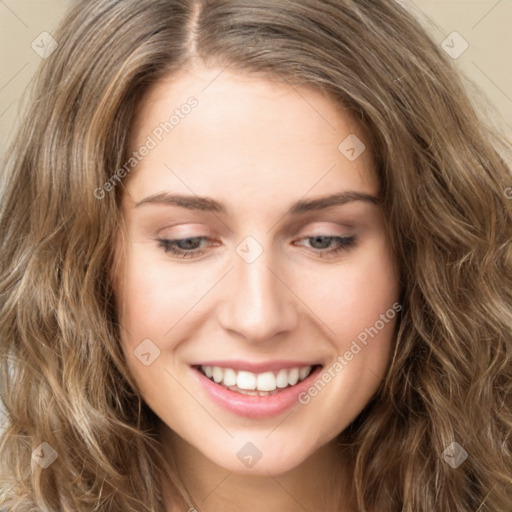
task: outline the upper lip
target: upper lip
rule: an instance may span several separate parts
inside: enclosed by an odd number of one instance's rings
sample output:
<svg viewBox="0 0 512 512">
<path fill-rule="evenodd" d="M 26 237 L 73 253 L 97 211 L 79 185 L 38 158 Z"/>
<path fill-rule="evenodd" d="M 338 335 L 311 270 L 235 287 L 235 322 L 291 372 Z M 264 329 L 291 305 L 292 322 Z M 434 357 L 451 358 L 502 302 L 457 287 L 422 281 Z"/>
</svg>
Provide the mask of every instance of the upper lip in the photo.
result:
<svg viewBox="0 0 512 512">
<path fill-rule="evenodd" d="M 256 374 L 283 369 L 296 368 L 311 366 L 321 365 L 320 361 L 309 361 L 309 362 L 293 360 L 277 360 L 262 362 L 252 362 L 240 360 L 211 360 L 207 361 L 203 361 L 192 365 L 193 366 L 205 366 L 227 368 L 231 368 L 238 371 L 248 371 Z"/>
</svg>

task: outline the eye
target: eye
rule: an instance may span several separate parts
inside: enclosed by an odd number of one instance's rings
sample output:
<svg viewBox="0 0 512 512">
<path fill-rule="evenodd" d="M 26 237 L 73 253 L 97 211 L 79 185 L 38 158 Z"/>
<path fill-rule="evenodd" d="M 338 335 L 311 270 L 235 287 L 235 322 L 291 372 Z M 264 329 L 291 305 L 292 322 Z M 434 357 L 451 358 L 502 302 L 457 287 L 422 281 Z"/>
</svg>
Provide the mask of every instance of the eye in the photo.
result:
<svg viewBox="0 0 512 512">
<path fill-rule="evenodd" d="M 205 253 L 205 250 L 201 249 L 198 250 L 198 245 L 197 241 L 208 240 L 208 237 L 190 237 L 183 239 L 158 239 L 159 245 L 164 251 L 166 253 L 170 253 L 181 258 L 188 258 L 199 257 Z"/>
<path fill-rule="evenodd" d="M 308 240 L 312 241 L 311 249 L 321 257 L 326 257 L 335 256 L 343 251 L 348 250 L 356 245 L 356 236 L 345 237 L 324 235 L 316 235 L 304 238 L 301 240 Z M 197 258 L 205 254 L 206 250 L 201 247 L 201 241 L 206 241 L 210 238 L 204 237 L 192 237 L 181 239 L 158 239 L 159 245 L 165 252 L 180 258 Z M 327 249 L 335 240 L 338 244 L 332 248 Z"/>
<path fill-rule="evenodd" d="M 316 235 L 314 236 L 306 237 L 302 240 L 310 240 L 310 246 L 314 252 L 318 254 L 321 257 L 333 257 L 344 251 L 346 251 L 356 246 L 356 237 L 354 236 L 347 237 L 324 235 Z M 325 250 L 327 247 L 331 247 L 334 240 L 338 243 L 332 248 Z"/>
</svg>

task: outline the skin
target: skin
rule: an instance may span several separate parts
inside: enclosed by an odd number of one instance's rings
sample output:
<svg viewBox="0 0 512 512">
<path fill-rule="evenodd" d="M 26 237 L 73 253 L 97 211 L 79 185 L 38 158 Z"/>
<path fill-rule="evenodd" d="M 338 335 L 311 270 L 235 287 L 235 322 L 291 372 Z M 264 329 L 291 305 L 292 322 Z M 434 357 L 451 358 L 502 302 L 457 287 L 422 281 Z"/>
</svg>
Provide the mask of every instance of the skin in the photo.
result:
<svg viewBox="0 0 512 512">
<path fill-rule="evenodd" d="M 293 202 L 349 190 L 378 196 L 379 188 L 368 140 L 361 126 L 320 92 L 217 68 L 193 67 L 153 84 L 138 108 L 132 127 L 130 143 L 133 151 L 143 145 L 153 130 L 192 95 L 200 102 L 149 154 L 123 182 L 122 212 L 128 238 L 117 246 L 123 265 L 116 282 L 123 347 L 130 370 L 146 402 L 163 422 L 162 438 L 165 454 L 173 454 L 186 484 L 201 511 L 322 510 L 348 510 L 340 484 L 350 485 L 347 467 L 335 445 L 335 438 L 354 420 L 375 393 L 386 372 L 392 348 L 395 319 L 390 321 L 312 401 L 270 419 L 246 419 L 216 405 L 192 376 L 191 364 L 209 359 L 240 359 L 258 362 L 279 359 L 319 360 L 327 367 L 350 348 L 352 341 L 389 309 L 399 296 L 398 279 L 380 205 L 356 201 L 296 216 L 284 215 Z M 227 205 L 227 215 L 162 204 L 135 205 L 144 198 L 163 192 L 211 197 Z M 179 239 L 208 236 L 200 244 L 204 255 L 183 259 L 163 251 L 156 238 Z M 366 144 L 366 150 L 354 161 L 349 161 L 337 147 L 351 133 Z M 356 236 L 356 245 L 330 257 L 328 251 L 338 246 L 336 240 L 320 245 L 308 237 L 317 236 Z M 235 249 L 249 235 L 257 240 L 264 252 L 249 265 Z M 148 367 L 133 355 L 137 346 L 149 337 L 161 353 Z M 251 469 L 243 465 L 236 454 L 250 440 L 263 455 Z"/>
</svg>

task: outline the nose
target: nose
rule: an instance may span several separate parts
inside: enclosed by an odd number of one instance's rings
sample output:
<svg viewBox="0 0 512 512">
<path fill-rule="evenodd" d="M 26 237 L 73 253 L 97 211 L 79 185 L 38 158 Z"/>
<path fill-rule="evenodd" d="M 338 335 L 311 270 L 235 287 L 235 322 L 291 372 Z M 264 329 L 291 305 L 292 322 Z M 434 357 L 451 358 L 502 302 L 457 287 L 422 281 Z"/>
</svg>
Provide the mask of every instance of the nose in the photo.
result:
<svg viewBox="0 0 512 512">
<path fill-rule="evenodd" d="M 234 259 L 234 269 L 227 277 L 230 283 L 225 283 L 224 299 L 218 317 L 223 329 L 244 338 L 246 342 L 259 343 L 274 339 L 278 335 L 294 329 L 297 323 L 297 313 L 294 294 L 290 286 L 286 281 L 284 272 L 277 267 L 276 262 L 271 256 L 270 251 L 265 251 L 254 261 L 249 263 L 235 254 Z"/>
</svg>

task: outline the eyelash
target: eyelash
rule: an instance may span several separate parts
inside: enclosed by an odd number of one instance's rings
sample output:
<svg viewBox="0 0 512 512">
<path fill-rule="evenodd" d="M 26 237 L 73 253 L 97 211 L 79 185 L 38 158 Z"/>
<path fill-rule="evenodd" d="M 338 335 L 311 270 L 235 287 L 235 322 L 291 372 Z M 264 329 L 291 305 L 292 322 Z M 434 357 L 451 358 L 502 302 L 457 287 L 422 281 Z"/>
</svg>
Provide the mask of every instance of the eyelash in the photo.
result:
<svg viewBox="0 0 512 512">
<path fill-rule="evenodd" d="M 199 258 L 207 251 L 203 250 L 196 250 L 188 251 L 176 248 L 179 243 L 191 240 L 197 240 L 208 239 L 208 237 L 203 237 L 190 237 L 182 239 L 175 239 L 171 240 L 167 239 L 157 239 L 159 246 L 166 252 L 183 259 L 192 258 Z M 312 249 L 314 252 L 321 257 L 333 257 L 344 251 L 346 251 L 356 246 L 356 236 L 345 237 L 324 235 L 314 235 L 316 236 L 305 237 L 302 239 L 316 239 L 314 238 L 338 240 L 339 245 L 334 249 L 326 251 Z"/>
</svg>

